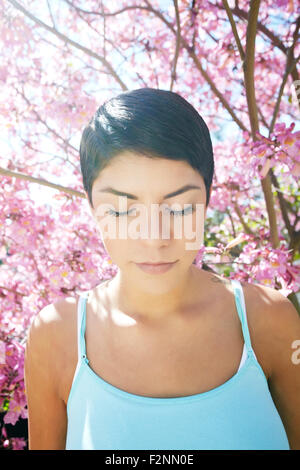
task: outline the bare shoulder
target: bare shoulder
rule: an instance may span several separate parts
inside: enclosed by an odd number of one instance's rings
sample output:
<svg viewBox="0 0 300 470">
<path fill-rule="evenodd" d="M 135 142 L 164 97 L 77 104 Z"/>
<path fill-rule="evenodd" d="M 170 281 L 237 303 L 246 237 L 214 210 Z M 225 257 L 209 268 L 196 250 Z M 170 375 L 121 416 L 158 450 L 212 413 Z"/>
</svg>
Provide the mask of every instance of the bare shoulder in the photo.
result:
<svg viewBox="0 0 300 470">
<path fill-rule="evenodd" d="M 50 374 L 53 375 L 53 381 L 56 385 L 57 393 L 66 406 L 78 359 L 77 314 L 78 309 L 79 295 L 75 296 L 62 298 L 43 308 L 35 318 L 34 321 L 36 328 L 39 332 L 40 342 L 43 342 L 44 356 L 51 358 L 49 366 Z M 88 291 L 90 308 L 93 312 L 93 304 L 96 309 L 101 301 L 100 293 L 103 291 L 97 286 Z"/>
<path fill-rule="evenodd" d="M 61 351 L 61 347 L 65 344 L 68 336 L 68 332 L 72 331 L 75 325 L 76 317 L 76 312 L 78 301 L 78 297 L 68 297 L 59 299 L 41 309 L 40 311 L 33 319 L 31 327 L 31 333 L 41 338 L 41 341 L 46 339 L 45 346 L 46 347 L 51 345 L 52 353 L 54 354 Z"/>
<path fill-rule="evenodd" d="M 276 289 L 259 284 L 246 283 L 242 282 L 247 314 L 247 318 L 252 345 L 255 352 L 258 357 L 259 362 L 262 362 L 270 378 L 279 364 L 278 356 L 283 354 L 289 361 L 292 353 L 292 344 L 295 339 L 300 339 L 300 318 L 296 309 L 290 300 Z"/>
<path fill-rule="evenodd" d="M 41 309 L 34 319 L 35 326 L 46 324 L 51 325 L 66 321 L 68 320 L 74 309 L 74 308 L 78 301 L 78 297 L 68 297 L 64 298 L 61 298 L 48 305 Z"/>
<path fill-rule="evenodd" d="M 48 372 L 51 376 L 59 394 L 61 397 L 61 388 L 72 372 L 71 370 L 76 360 L 77 351 L 76 338 L 77 331 L 76 327 L 77 323 L 77 318 L 76 314 L 78 302 L 78 296 L 76 297 L 68 297 L 60 299 L 44 307 L 33 319 L 28 337 L 28 347 L 32 341 L 37 352 L 42 357 Z"/>
<path fill-rule="evenodd" d="M 291 449 L 300 449 L 300 376 L 299 372 L 300 336 L 300 316 L 293 304 L 288 298 L 275 289 L 259 285 L 246 285 L 245 292 L 250 306 L 249 311 L 249 327 L 257 344 L 253 347 L 255 354 L 255 346 L 268 366 L 268 386 L 273 400 L 282 420 L 287 433 Z"/>
<path fill-rule="evenodd" d="M 61 386 L 68 374 L 69 368 L 63 369 L 64 360 L 68 365 L 70 354 L 70 330 L 74 329 L 74 313 L 77 300 L 68 298 L 59 300 L 42 308 L 38 314 L 34 316 L 27 336 L 24 365 L 24 375 L 28 409 L 29 450 L 46 449 L 65 449 L 67 422 L 67 417 L 65 403 L 61 394 Z"/>
<path fill-rule="evenodd" d="M 243 291 L 244 289 L 245 300 L 248 300 L 248 304 L 251 309 L 252 315 L 257 317 L 257 320 L 260 320 L 262 325 L 269 327 L 273 330 L 273 328 L 279 328 L 282 326 L 286 326 L 289 324 L 298 325 L 300 320 L 297 310 L 289 299 L 276 289 L 259 284 L 242 283 Z"/>
</svg>

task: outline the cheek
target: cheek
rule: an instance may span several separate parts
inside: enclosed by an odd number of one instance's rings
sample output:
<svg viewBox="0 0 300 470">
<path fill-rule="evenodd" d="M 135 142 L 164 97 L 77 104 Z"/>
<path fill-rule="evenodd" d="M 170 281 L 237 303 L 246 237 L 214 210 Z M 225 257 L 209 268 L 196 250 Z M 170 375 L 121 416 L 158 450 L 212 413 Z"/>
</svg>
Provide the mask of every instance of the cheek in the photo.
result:
<svg viewBox="0 0 300 470">
<path fill-rule="evenodd" d="M 204 226 L 202 222 L 201 214 L 192 213 L 194 214 L 181 217 L 174 218 L 173 229 L 173 235 L 175 239 L 176 233 L 178 234 L 178 238 L 182 233 L 182 239 L 187 240 L 194 240 L 198 234 L 202 232 Z"/>
<path fill-rule="evenodd" d="M 204 220 L 205 220 L 201 212 L 196 215 L 196 212 L 192 215 L 185 218 L 183 225 L 182 231 L 183 235 L 182 242 L 184 246 L 184 250 L 187 256 L 191 256 L 192 257 L 196 255 L 201 247 L 203 246 L 204 242 Z"/>
<path fill-rule="evenodd" d="M 103 242 L 104 245 L 106 250 L 114 264 L 120 265 L 125 261 L 126 261 L 131 258 L 130 257 L 130 246 L 128 242 L 128 240 L 112 239 L 106 238 Z"/>
</svg>

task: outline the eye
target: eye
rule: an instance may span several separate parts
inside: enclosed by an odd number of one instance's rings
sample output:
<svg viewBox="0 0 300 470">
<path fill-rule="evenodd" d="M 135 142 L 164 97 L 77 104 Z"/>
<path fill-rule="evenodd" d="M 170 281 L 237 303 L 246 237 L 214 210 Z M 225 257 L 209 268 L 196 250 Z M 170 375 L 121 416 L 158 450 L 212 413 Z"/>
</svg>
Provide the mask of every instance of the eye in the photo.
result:
<svg viewBox="0 0 300 470">
<path fill-rule="evenodd" d="M 124 216 L 125 215 L 129 215 L 129 212 L 136 211 L 136 209 L 134 209 L 124 212 L 118 212 L 111 209 L 109 209 L 106 213 L 113 216 L 114 217 Z"/>
<path fill-rule="evenodd" d="M 174 216 L 181 215 L 186 215 L 191 213 L 194 212 L 195 208 L 194 209 L 193 205 L 192 205 L 180 211 L 173 210 L 171 209 L 169 210 L 168 208 L 168 212 L 172 215 L 176 215 Z"/>
<path fill-rule="evenodd" d="M 183 210 L 180 210 L 178 211 L 167 208 L 168 211 L 171 215 L 180 216 L 186 215 L 191 213 L 194 212 L 195 208 L 191 205 Z M 113 216 L 113 217 L 117 217 L 127 215 L 129 215 L 130 212 L 135 212 L 134 216 L 135 214 L 136 216 L 136 209 L 134 208 L 130 210 L 125 212 L 119 212 L 112 210 L 114 209 L 109 209 L 106 213 Z"/>
</svg>

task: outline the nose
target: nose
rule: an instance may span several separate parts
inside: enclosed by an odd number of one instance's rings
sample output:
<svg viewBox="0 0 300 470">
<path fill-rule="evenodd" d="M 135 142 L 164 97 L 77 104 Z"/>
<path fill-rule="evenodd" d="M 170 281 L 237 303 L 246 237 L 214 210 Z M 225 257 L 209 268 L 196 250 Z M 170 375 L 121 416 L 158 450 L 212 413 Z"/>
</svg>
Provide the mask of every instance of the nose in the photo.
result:
<svg viewBox="0 0 300 470">
<path fill-rule="evenodd" d="M 172 236 L 170 218 L 165 216 L 163 207 L 153 205 L 147 209 L 144 221 L 145 221 L 144 229 L 141 234 L 141 238 L 144 244 L 148 246 L 153 246 L 157 247 L 162 246 L 169 246 Z"/>
</svg>

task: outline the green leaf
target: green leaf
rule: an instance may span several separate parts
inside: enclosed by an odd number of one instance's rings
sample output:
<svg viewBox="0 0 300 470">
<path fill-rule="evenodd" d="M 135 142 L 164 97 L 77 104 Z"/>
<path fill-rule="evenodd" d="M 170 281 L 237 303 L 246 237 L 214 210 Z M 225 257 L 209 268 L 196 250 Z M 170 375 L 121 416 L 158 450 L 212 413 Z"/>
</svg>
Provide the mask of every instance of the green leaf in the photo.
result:
<svg viewBox="0 0 300 470">
<path fill-rule="evenodd" d="M 9 401 L 6 397 L 4 400 L 3 407 L 2 407 L 4 412 L 7 412 L 9 409 Z"/>
</svg>

